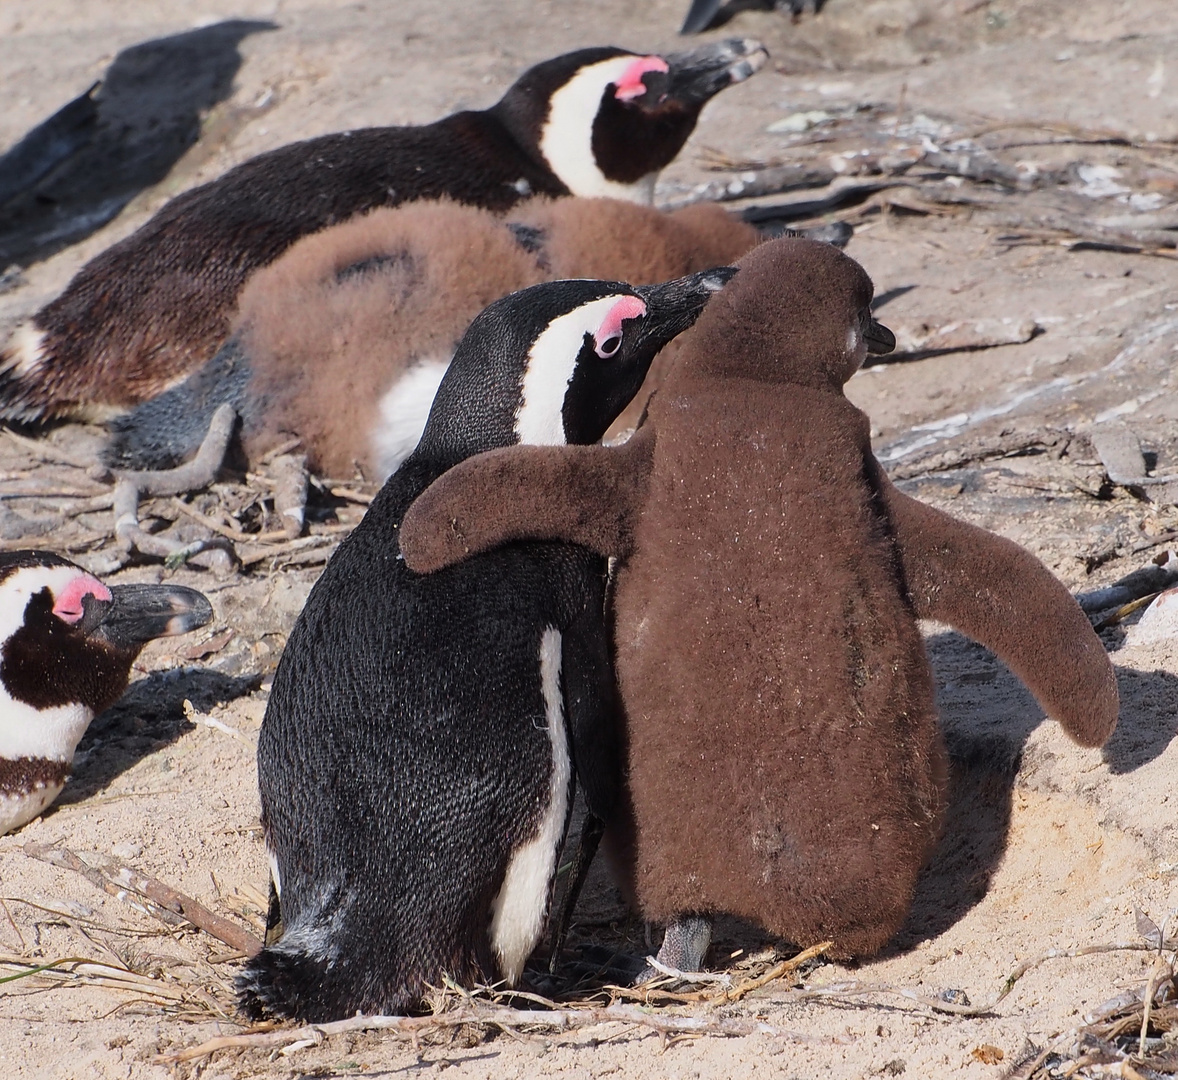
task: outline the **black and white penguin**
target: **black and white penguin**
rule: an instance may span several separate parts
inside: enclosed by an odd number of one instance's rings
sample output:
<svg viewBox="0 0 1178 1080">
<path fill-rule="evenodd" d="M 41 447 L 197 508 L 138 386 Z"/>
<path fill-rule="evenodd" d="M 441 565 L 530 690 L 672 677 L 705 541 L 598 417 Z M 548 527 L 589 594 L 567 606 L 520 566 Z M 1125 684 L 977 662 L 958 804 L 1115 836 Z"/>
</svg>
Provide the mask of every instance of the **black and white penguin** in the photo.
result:
<svg viewBox="0 0 1178 1080">
<path fill-rule="evenodd" d="M 483 111 L 464 111 L 425 126 L 372 128 L 327 135 L 279 148 L 245 162 L 216 180 L 175 197 L 141 228 L 85 265 L 62 294 L 17 329 L 0 355 L 0 418 L 26 422 L 73 414 L 98 419 L 152 397 L 210 359 L 225 341 L 238 291 L 253 271 L 270 263 L 301 237 L 378 207 L 441 197 L 501 212 L 530 195 L 610 196 L 650 204 L 657 174 L 679 153 L 706 102 L 719 91 L 754 74 L 768 57 L 759 42 L 733 39 L 678 55 L 642 55 L 611 47 L 582 49 L 538 64 L 524 73 L 497 104 Z"/>
<path fill-rule="evenodd" d="M 36 817 L 58 796 L 68 777 L 74 750 L 93 717 L 114 703 L 126 689 L 132 664 L 145 644 L 152 639 L 184 633 L 209 623 L 213 613 L 208 600 L 196 590 L 178 586 L 128 584 L 109 587 L 73 563 L 50 552 L 25 550 L 0 553 L 0 835 L 17 828 Z"/>
<path fill-rule="evenodd" d="M 263 827 L 284 926 L 282 937 L 249 962 L 238 981 L 242 1012 L 324 1021 L 364 1012 L 399 1012 L 419 1004 L 426 987 L 450 978 L 517 981 L 542 932 L 558 848 L 566 827 L 575 769 L 591 811 L 607 820 L 619 785 L 613 682 L 604 623 L 605 561 L 564 544 L 515 545 L 430 578 L 414 575 L 400 560 L 397 537 L 402 514 L 417 495 L 452 465 L 487 448 L 519 444 L 585 444 L 597 441 L 638 388 L 657 349 L 693 323 L 708 299 L 735 271 L 722 267 L 648 288 L 586 279 L 539 284 L 495 301 L 473 321 L 441 383 L 421 443 L 381 490 L 357 529 L 343 542 L 308 598 L 277 669 L 257 751 Z"/>
</svg>

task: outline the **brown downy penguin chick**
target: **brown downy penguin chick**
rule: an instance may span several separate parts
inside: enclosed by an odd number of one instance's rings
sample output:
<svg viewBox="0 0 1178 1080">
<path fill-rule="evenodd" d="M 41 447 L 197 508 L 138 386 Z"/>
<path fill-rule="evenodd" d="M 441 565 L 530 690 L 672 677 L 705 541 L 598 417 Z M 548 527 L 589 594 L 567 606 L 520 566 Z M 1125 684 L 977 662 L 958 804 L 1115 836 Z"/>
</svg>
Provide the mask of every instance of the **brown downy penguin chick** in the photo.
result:
<svg viewBox="0 0 1178 1080">
<path fill-rule="evenodd" d="M 351 476 L 358 466 L 369 476 L 384 479 L 416 446 L 437 388 L 456 345 L 476 313 L 501 296 L 549 279 L 590 278 L 650 284 L 733 262 L 758 242 L 758 231 L 714 205 L 698 205 L 671 214 L 613 199 L 533 200 L 504 217 L 448 202 L 422 202 L 373 213 L 303 239 L 272 265 L 257 273 L 243 291 L 234 335 L 216 357 L 185 382 L 112 422 L 107 462 L 117 468 L 156 469 L 171 467 L 195 453 L 217 405 L 229 401 L 242 419 L 242 444 L 249 461 L 296 435 L 302 438 L 310 469 L 322 475 Z"/>
<path fill-rule="evenodd" d="M 1018 545 L 927 507 L 897 491 L 871 453 L 868 418 L 845 398 L 842 387 L 870 350 L 889 351 L 895 340 L 870 318 L 871 281 L 856 263 L 829 246 L 791 238 L 767 243 L 739 261 L 739 275 L 711 302 L 650 405 L 647 422 L 624 447 L 510 448 L 470 459 L 435 482 L 407 512 L 399 538 L 408 566 L 430 571 L 510 538 L 560 538 L 620 557 L 614 601 L 616 667 L 626 715 L 631 822 L 614 834 L 627 884 L 645 918 L 674 923 L 659 959 L 681 968 L 697 965 L 707 944 L 708 922 L 684 917 L 728 911 L 801 945 L 831 939 L 837 956 L 871 955 L 896 933 L 909 910 L 918 874 L 938 834 L 946 799 L 945 753 L 935 711 L 932 678 L 916 619 L 946 622 L 999 654 L 1078 743 L 1099 747 L 1115 726 L 1119 701 L 1112 667 L 1098 638 L 1071 596 L 1041 564 Z"/>
<path fill-rule="evenodd" d="M 301 237 L 382 206 L 442 197 L 502 212 L 531 195 L 611 197 L 651 204 L 656 176 L 681 150 L 707 101 L 727 86 L 747 79 L 765 63 L 768 54 L 756 40 L 730 39 L 680 54 L 642 55 L 611 47 L 581 49 L 537 64 L 522 74 L 498 103 L 486 110 L 460 112 L 425 126 L 371 128 L 327 135 L 277 148 L 171 200 L 141 228 L 85 265 L 61 295 L 18 328 L 0 356 L 0 418 L 27 421 L 74 415 L 103 418 L 156 395 L 210 359 L 226 340 L 237 294 L 252 272 L 270 263 Z"/>
</svg>

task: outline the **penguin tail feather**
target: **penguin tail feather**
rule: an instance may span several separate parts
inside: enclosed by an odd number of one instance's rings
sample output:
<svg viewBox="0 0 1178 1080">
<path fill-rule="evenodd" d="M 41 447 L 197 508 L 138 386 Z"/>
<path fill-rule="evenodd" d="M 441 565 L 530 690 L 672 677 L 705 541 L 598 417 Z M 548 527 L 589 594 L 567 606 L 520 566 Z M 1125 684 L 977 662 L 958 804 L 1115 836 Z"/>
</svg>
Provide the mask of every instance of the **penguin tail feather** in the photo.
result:
<svg viewBox="0 0 1178 1080">
<path fill-rule="evenodd" d="M 240 1012 L 255 1022 L 269 1017 L 310 1022 L 327 1022 L 350 1014 L 336 992 L 332 992 L 328 961 L 315 958 L 304 952 L 293 952 L 276 947 L 264 949 L 248 962 L 235 981 Z"/>
</svg>

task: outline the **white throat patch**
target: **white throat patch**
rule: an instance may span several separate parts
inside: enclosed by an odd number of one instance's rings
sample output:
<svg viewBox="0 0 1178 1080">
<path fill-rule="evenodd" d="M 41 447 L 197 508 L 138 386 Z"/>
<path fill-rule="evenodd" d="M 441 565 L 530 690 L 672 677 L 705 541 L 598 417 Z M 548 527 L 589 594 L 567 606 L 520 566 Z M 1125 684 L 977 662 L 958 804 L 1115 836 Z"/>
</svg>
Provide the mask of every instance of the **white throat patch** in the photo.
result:
<svg viewBox="0 0 1178 1080">
<path fill-rule="evenodd" d="M 554 319 L 536 339 L 530 350 L 522 382 L 521 403 L 517 410 L 514 428 L 520 443 L 536 445 L 562 445 L 566 443 L 562 411 L 569 384 L 575 372 L 577 360 L 586 334 L 593 334 L 619 299 L 619 295 L 613 294 L 585 304 Z"/>
<path fill-rule="evenodd" d="M 584 197 L 609 197 L 652 206 L 657 173 L 652 173 L 631 184 L 610 181 L 599 169 L 592 150 L 592 131 L 605 88 L 612 83 L 617 83 L 637 59 L 632 54 L 608 59 L 581 69 L 551 96 L 549 112 L 541 134 L 539 150 L 551 169 L 574 195 Z"/>
<path fill-rule="evenodd" d="M 541 683 L 545 705 L 545 715 L 552 756 L 548 801 L 536 837 L 515 850 L 509 863 L 503 884 L 492 905 L 491 942 L 500 964 L 501 974 L 509 986 L 517 983 L 527 959 L 542 934 L 552 878 L 556 868 L 556 860 L 568 813 L 571 761 L 565 725 L 561 679 L 562 636 L 558 631 L 550 627 L 544 630 L 539 651 Z"/>
</svg>

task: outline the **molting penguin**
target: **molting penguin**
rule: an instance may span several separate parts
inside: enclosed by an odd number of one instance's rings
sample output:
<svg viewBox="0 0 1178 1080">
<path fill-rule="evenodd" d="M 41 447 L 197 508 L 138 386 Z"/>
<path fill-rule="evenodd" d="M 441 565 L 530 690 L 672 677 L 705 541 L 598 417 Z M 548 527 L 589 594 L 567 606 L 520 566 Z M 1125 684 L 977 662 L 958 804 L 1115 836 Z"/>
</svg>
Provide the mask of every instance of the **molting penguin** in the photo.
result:
<svg viewBox="0 0 1178 1080">
<path fill-rule="evenodd" d="M 363 1012 L 397 1012 L 417 1005 L 427 985 L 441 985 L 442 977 L 516 980 L 542 931 L 557 851 L 566 826 L 574 767 L 592 812 L 608 820 L 618 785 L 613 687 L 604 622 L 605 561 L 586 551 L 559 545 L 515 545 L 441 574 L 419 578 L 398 557 L 397 536 L 401 516 L 414 497 L 451 465 L 486 448 L 517 443 L 585 443 L 597 440 L 639 385 L 655 351 L 694 321 L 708 297 L 735 272 L 725 267 L 648 288 L 591 280 L 544 283 L 499 300 L 474 319 L 442 381 L 420 444 L 378 494 L 359 526 L 344 541 L 310 594 L 277 669 L 257 752 L 263 824 L 285 931 L 249 963 L 238 981 L 242 1011 L 321 1021 Z"/>
<path fill-rule="evenodd" d="M 58 796 L 68 777 L 75 748 L 94 716 L 113 704 L 126 689 L 132 664 L 145 644 L 155 638 L 184 633 L 210 622 L 213 608 L 201 593 L 185 587 L 129 584 L 108 586 L 69 561 L 49 552 L 27 550 L 0 553 L 0 835 L 34 819 Z"/>
<path fill-rule="evenodd" d="M 434 483 L 406 514 L 400 536 L 404 558 L 417 571 L 447 565 L 507 538 L 558 538 L 621 557 L 614 594 L 615 665 L 628 738 L 629 824 L 613 834 L 628 887 L 646 918 L 674 923 L 659 959 L 686 970 L 698 967 L 711 930 L 704 915 L 729 911 L 801 945 L 833 939 L 837 956 L 873 954 L 898 930 L 909 910 L 919 871 L 936 839 L 945 806 L 946 762 L 918 618 L 945 622 L 997 652 L 1078 743 L 1099 747 L 1115 726 L 1119 700 L 1111 663 L 1085 616 L 1063 586 L 1031 555 L 1011 542 L 927 508 L 894 488 L 871 452 L 868 419 L 845 398 L 842 387 L 870 351 L 887 352 L 895 339 L 870 318 L 871 281 L 856 263 L 829 246 L 798 239 L 768 242 L 739 261 L 740 275 L 709 305 L 649 407 L 648 420 L 624 447 L 505 448 L 464 463 Z"/>
<path fill-rule="evenodd" d="M 768 57 L 760 43 L 736 39 L 664 58 L 612 48 L 584 49 L 543 62 L 526 71 L 496 105 L 484 111 L 461 112 L 426 126 L 361 129 L 295 143 L 253 158 L 214 181 L 175 197 L 141 228 L 85 265 L 61 296 L 17 329 L 0 358 L 0 418 L 27 421 L 70 415 L 100 417 L 151 397 L 211 358 L 226 339 L 236 296 L 251 272 L 270 263 L 300 237 L 377 207 L 441 197 L 502 212 L 529 195 L 611 196 L 649 204 L 657 174 L 675 157 L 694 127 L 703 105 L 722 88 L 750 77 Z"/>
<path fill-rule="evenodd" d="M 711 204 L 698 205 L 670 214 L 614 199 L 530 200 L 504 216 L 448 202 L 422 202 L 372 213 L 302 239 L 272 265 L 256 273 L 242 292 L 233 336 L 213 360 L 176 387 L 112 421 L 106 464 L 119 469 L 170 469 L 196 452 L 218 404 L 230 402 L 242 420 L 241 443 L 249 463 L 298 435 L 312 471 L 325 476 L 351 476 L 358 466 L 366 475 L 382 479 L 390 475 L 417 444 L 438 385 L 461 334 L 480 310 L 503 295 L 541 281 L 572 277 L 654 283 L 734 261 L 758 243 L 758 231 Z M 673 348 L 656 359 L 656 372 Z"/>
</svg>

